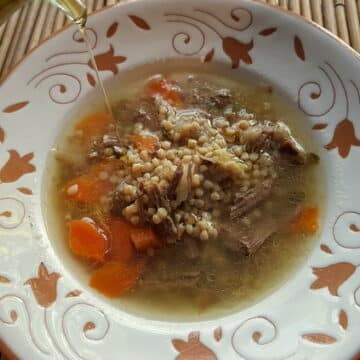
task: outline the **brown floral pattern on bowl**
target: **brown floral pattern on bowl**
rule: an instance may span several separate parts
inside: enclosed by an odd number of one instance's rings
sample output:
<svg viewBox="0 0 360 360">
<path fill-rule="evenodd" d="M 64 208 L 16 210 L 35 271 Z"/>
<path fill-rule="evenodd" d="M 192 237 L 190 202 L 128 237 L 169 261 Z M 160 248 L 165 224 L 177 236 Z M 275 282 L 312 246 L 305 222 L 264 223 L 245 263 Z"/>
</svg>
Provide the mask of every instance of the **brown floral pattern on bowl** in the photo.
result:
<svg viewBox="0 0 360 360">
<path fill-rule="evenodd" d="M 60 256 L 54 253 L 46 232 L 41 211 L 41 187 L 46 155 L 68 113 L 94 90 L 96 78 L 80 34 L 72 26 L 44 43 L 17 67 L 1 86 L 0 151 L 0 273 L 0 348 L 23 358 L 49 359 L 53 358 L 78 359 L 104 358 L 201 360 L 238 359 L 356 358 L 359 349 L 356 325 L 360 320 L 359 252 L 360 248 L 360 193 L 357 189 L 360 137 L 360 127 L 357 115 L 360 108 L 360 58 L 326 33 L 299 18 L 252 0 L 227 0 L 221 3 L 214 0 L 188 0 L 178 3 L 155 0 L 133 2 L 99 12 L 90 18 L 88 33 L 101 75 L 104 79 L 113 78 L 126 69 L 163 57 L 198 59 L 199 63 L 219 62 L 233 71 L 247 71 L 257 73 L 275 84 L 295 101 L 307 117 L 306 125 L 313 129 L 313 135 L 322 146 L 328 195 L 324 226 L 316 248 L 297 275 L 265 300 L 238 313 L 206 322 L 182 323 L 152 322 L 113 308 L 103 299 L 96 296 L 76 280 L 63 265 Z"/>
</svg>

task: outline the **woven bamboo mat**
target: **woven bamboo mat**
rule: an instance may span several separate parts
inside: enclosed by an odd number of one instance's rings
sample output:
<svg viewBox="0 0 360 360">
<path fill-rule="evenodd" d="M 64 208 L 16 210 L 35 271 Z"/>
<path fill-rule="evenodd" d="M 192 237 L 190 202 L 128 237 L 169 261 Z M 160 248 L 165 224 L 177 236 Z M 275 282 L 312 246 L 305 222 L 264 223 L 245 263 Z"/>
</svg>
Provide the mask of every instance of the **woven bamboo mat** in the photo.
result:
<svg viewBox="0 0 360 360">
<path fill-rule="evenodd" d="M 4 77 L 21 58 L 41 41 L 65 25 L 68 21 L 61 12 L 44 0 L 32 0 L 13 15 L 5 24 L 0 27 L 0 78 Z M 360 0 L 262 0 L 272 5 L 276 5 L 302 15 L 308 19 L 312 20 L 323 26 L 332 32 L 355 49 L 360 52 Z M 104 6 L 116 3 L 116 0 L 86 0 L 89 13 Z M 1 355 L 0 353 L 0 360 L 5 360 Z"/>
<path fill-rule="evenodd" d="M 44 0 L 34 0 L 29 2 L 25 6 L 14 14 L 0 29 L 0 78 L 6 75 L 15 63 L 17 63 L 21 58 L 41 41 L 52 33 L 65 25 L 68 21 L 63 14 L 53 6 Z M 297 13 L 320 24 L 338 36 L 355 49 L 360 52 L 360 0 L 263 0 L 263 1 Z M 86 0 L 89 12 L 100 8 L 106 5 L 113 4 L 117 0 Z"/>
</svg>

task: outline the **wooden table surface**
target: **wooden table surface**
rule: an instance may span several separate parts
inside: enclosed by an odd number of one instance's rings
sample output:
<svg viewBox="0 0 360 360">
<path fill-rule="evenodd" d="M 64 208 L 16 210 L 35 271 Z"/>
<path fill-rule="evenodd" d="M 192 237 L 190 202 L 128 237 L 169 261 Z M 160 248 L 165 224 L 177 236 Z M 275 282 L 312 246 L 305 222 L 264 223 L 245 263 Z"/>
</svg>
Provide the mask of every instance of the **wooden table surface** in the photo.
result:
<svg viewBox="0 0 360 360">
<path fill-rule="evenodd" d="M 0 28 L 0 78 L 3 78 L 17 62 L 21 60 L 25 54 L 50 35 L 64 26 L 68 21 L 63 14 L 46 0 L 30 0 L 27 4 L 19 10 L 4 24 Z M 312 20 L 325 27 L 360 52 L 360 0 L 262 0 L 272 5 L 276 5 L 302 15 L 307 18 Z M 87 0 L 86 2 L 89 13 L 104 6 L 113 4 L 117 2 L 116 0 Z M 0 353 L 0 360 L 5 360 L 1 355 Z M 180 0 L 168 0 L 171 1 L 182 1 Z"/>
</svg>

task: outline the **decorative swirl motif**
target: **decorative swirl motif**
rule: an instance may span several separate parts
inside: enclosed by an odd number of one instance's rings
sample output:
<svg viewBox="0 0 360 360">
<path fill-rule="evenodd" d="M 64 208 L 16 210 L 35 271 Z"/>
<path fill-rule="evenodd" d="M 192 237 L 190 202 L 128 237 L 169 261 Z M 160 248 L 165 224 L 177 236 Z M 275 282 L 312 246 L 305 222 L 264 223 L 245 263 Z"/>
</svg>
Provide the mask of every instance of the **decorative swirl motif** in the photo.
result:
<svg viewBox="0 0 360 360">
<path fill-rule="evenodd" d="M 55 53 L 46 59 L 46 62 L 63 55 L 87 54 L 87 59 L 81 61 L 63 62 L 51 65 L 32 76 L 27 82 L 27 86 L 31 85 L 35 83 L 34 87 L 36 88 L 45 81 L 57 77 L 62 81 L 49 86 L 48 94 L 51 100 L 57 104 L 69 104 L 77 100 L 81 93 L 82 89 L 81 81 L 83 79 L 78 70 L 73 74 L 65 71 L 65 67 L 78 65 L 85 68 L 84 74 L 87 78 L 90 86 L 95 87 L 95 79 L 88 71 L 93 71 L 94 67 L 88 52 L 85 48 L 84 39 L 81 32 L 77 31 L 73 33 L 72 40 L 78 43 L 83 43 L 84 50 L 80 51 L 71 51 Z M 96 63 L 98 71 L 111 71 L 114 75 L 118 73 L 118 65 L 126 61 L 127 57 L 115 54 L 115 50 L 112 44 L 109 42 L 109 50 L 94 55 L 94 59 Z M 89 38 L 90 48 L 94 50 L 98 42 L 98 38 L 94 29 L 87 29 L 87 37 Z M 108 29 L 108 35 L 111 37 L 116 30 L 116 26 Z"/>
<path fill-rule="evenodd" d="M 340 246 L 344 248 L 351 249 L 360 249 L 360 213 L 352 211 L 346 211 L 338 216 L 333 226 L 333 236 L 336 243 Z"/>
<path fill-rule="evenodd" d="M 360 307 L 360 285 L 354 292 L 354 300 L 357 306 Z"/>
<path fill-rule="evenodd" d="M 75 65 L 83 65 L 88 66 L 88 63 L 82 62 L 64 62 L 66 63 L 61 63 L 54 65 L 48 67 L 32 76 L 30 80 L 29 79 L 26 85 L 29 85 L 36 79 L 50 70 L 57 69 L 55 68 L 61 67 Z"/>
<path fill-rule="evenodd" d="M 273 353 L 269 347 L 263 347 L 275 341 L 278 335 L 276 325 L 269 319 L 264 316 L 258 316 L 256 317 L 250 318 L 242 322 L 234 332 L 231 340 L 233 348 L 238 355 L 245 359 L 253 358 L 260 354 L 262 355 L 269 354 L 269 359 L 273 358 Z M 290 357 L 294 353 L 287 353 L 281 358 L 284 359 Z M 258 330 L 262 328 L 262 332 Z M 276 358 L 280 360 L 280 357 Z"/>
<path fill-rule="evenodd" d="M 238 31 L 243 31 L 247 29 L 251 26 L 253 22 L 253 18 L 252 13 L 248 10 L 244 8 L 240 7 L 239 7 L 232 9 L 230 13 L 232 20 L 238 23 L 245 17 L 245 21 L 237 27 L 232 25 L 230 25 L 221 19 L 221 18 L 214 14 L 206 10 L 200 9 L 195 9 L 195 11 L 205 14 L 206 14 L 214 18 L 219 22 L 228 28 L 231 29 Z"/>
<path fill-rule="evenodd" d="M 42 78 L 35 84 L 35 89 L 43 82 L 48 79 L 56 76 L 61 77 L 61 83 L 54 84 L 49 88 L 48 92 L 49 96 L 54 103 L 61 104 L 68 104 L 76 101 L 79 96 L 81 92 L 82 87 L 81 82 L 78 77 L 67 73 L 55 73 L 46 76 Z M 71 93 L 67 90 L 70 88 L 71 89 Z"/>
<path fill-rule="evenodd" d="M 175 51 L 180 55 L 188 56 L 192 56 L 197 54 L 203 49 L 205 42 L 205 35 L 202 29 L 197 25 L 186 21 L 172 20 L 167 20 L 167 22 L 178 23 L 184 23 L 189 25 L 197 29 L 198 33 L 201 37 L 199 45 L 193 50 L 182 49 L 182 47 L 188 48 L 189 44 L 193 42 L 190 33 L 183 31 L 178 32 L 172 36 L 172 46 Z"/>
<path fill-rule="evenodd" d="M 325 75 L 331 87 L 331 98 L 330 105 L 327 106 L 325 110 L 318 112 L 312 112 L 309 110 L 307 110 L 307 106 L 305 104 L 305 99 L 311 99 L 315 101 L 319 100 L 323 93 L 322 86 L 318 82 L 314 81 L 309 81 L 305 83 L 299 88 L 298 93 L 298 106 L 306 115 L 314 117 L 320 117 L 325 115 L 330 112 L 333 108 L 335 104 L 336 98 L 336 91 L 334 83 L 332 79 L 328 73 L 323 67 L 319 66 L 320 71 Z M 313 106 L 313 104 L 308 105 L 309 108 Z"/>
<path fill-rule="evenodd" d="M 73 340 L 75 332 L 73 334 L 67 326 L 68 318 L 72 324 L 77 324 L 83 332 L 83 334 L 87 340 L 96 341 L 101 341 L 107 336 L 110 326 L 109 320 L 103 312 L 92 305 L 85 303 L 78 303 L 69 307 L 64 313 L 62 321 L 62 327 L 65 338 L 68 345 L 75 354 L 82 359 L 84 359 L 75 346 Z M 87 320 L 84 322 L 84 313 L 86 313 Z"/>
<path fill-rule="evenodd" d="M 326 68 L 331 70 L 332 76 L 323 68 L 319 65 L 318 67 L 326 76 L 331 86 L 332 94 L 331 104 L 324 111 L 316 112 L 311 112 L 304 106 L 305 99 L 308 100 L 308 97 L 315 101 L 321 97 L 322 93 L 322 87 L 318 82 L 310 81 L 303 84 L 298 91 L 298 106 L 307 116 L 320 117 L 326 115 L 332 110 L 335 104 L 337 95 L 337 89 L 341 88 L 344 99 L 344 116 L 341 121 L 336 124 L 331 141 L 323 147 L 330 151 L 336 148 L 339 155 L 343 158 L 347 158 L 350 153 L 352 146 L 356 147 L 360 147 L 360 140 L 357 136 L 353 120 L 349 119 L 350 108 L 349 93 L 344 81 L 335 68 L 329 62 L 325 61 Z M 328 124 L 323 122 L 313 125 L 312 130 L 321 130 L 327 128 Z M 349 82 L 354 88 L 359 101 L 360 103 L 360 91 L 354 81 L 350 80 Z M 339 86 L 335 89 L 335 78 Z M 302 96 L 305 89 L 307 90 L 306 96 Z M 308 107 L 309 107 L 314 104 L 309 104 Z"/>
<path fill-rule="evenodd" d="M 91 49 L 95 49 L 97 45 L 98 39 L 96 32 L 91 28 L 86 28 L 86 33 Z M 56 57 L 64 55 L 86 54 L 88 54 L 88 50 L 84 50 L 80 51 L 71 51 L 55 53 L 44 60 L 47 62 Z M 83 34 L 78 30 L 77 30 L 73 33 L 72 38 L 72 40 L 77 43 L 83 44 L 84 42 Z"/>
<path fill-rule="evenodd" d="M 17 322 L 20 313 L 22 314 L 28 327 L 27 331 L 34 345 L 40 352 L 49 356 L 50 352 L 46 349 L 44 349 L 42 345 L 36 339 L 32 330 L 30 319 L 30 315 L 29 310 L 25 301 L 17 295 L 10 294 L 0 297 L 0 302 L 1 308 L 5 309 L 6 307 L 10 308 L 8 312 L 8 319 L 4 319 L 0 317 L 0 323 L 7 325 L 13 325 Z"/>
<path fill-rule="evenodd" d="M 55 350 L 61 354 L 64 359 L 69 360 L 71 360 L 70 359 L 62 349 L 62 347 L 58 344 L 56 336 L 54 336 L 54 332 L 56 335 L 56 332 L 51 330 L 53 327 L 49 317 L 49 311 L 46 307 L 46 309 L 44 309 L 44 325 L 50 340 Z"/>
<path fill-rule="evenodd" d="M 359 102 L 360 104 L 360 92 L 359 88 L 353 80 L 350 80 L 350 82 L 354 88 Z"/>
<path fill-rule="evenodd" d="M 23 203 L 19 200 L 15 198 L 9 197 L 0 198 L 0 228 L 7 229 L 14 229 L 21 225 L 24 219 L 25 215 L 25 207 Z"/>
<path fill-rule="evenodd" d="M 62 69 L 66 66 L 81 65 L 89 67 L 89 62 L 73 61 L 75 62 L 65 62 L 49 66 L 43 70 L 35 74 L 26 84 L 29 85 L 36 81 L 34 87 L 37 88 L 44 82 L 55 77 L 61 79 L 61 81 L 50 86 L 48 93 L 51 100 L 57 104 L 69 104 L 77 100 L 80 95 L 82 88 L 81 81 L 79 77 L 75 75 L 63 72 L 48 73 L 60 68 Z M 69 51 L 56 53 L 46 58 L 46 62 L 63 55 L 89 54 L 85 48 L 83 34 L 78 30 L 73 33 L 72 38 L 74 42 L 83 44 L 84 50 L 80 51 Z M 94 29 L 91 28 L 87 28 L 86 32 L 91 48 L 95 49 L 97 45 L 98 39 L 97 35 Z"/>
<path fill-rule="evenodd" d="M 45 265 L 41 263 L 39 268 L 37 277 L 29 279 L 25 284 L 30 284 L 38 304 L 43 308 L 43 320 L 42 327 L 48 346 L 51 347 L 51 352 L 44 344 L 45 337 L 41 339 L 41 343 L 37 341 L 32 330 L 31 318 L 29 310 L 25 301 L 21 297 L 11 294 L 0 297 L 0 308 L 4 310 L 0 314 L 0 325 L 13 326 L 17 321 L 20 316 L 25 319 L 27 326 L 25 333 L 29 335 L 35 347 L 44 354 L 50 355 L 59 354 L 62 359 L 70 360 L 78 357 L 84 359 L 72 342 L 78 344 L 81 339 L 71 340 L 79 333 L 78 329 L 74 328 L 74 324 L 82 327 L 83 335 L 88 341 L 100 341 L 105 338 L 109 331 L 110 324 L 107 318 L 103 312 L 92 305 L 85 303 L 77 303 L 70 306 L 64 313 L 60 319 L 62 321 L 57 321 L 58 317 L 57 312 L 52 310 L 56 299 L 56 294 L 50 294 L 50 299 L 48 293 L 52 291 L 54 287 L 56 288 L 57 281 L 60 276 L 58 273 L 49 273 Z M 82 351 L 90 357 L 91 353 L 85 345 Z M 7 315 L 1 318 L 2 313 Z M 67 319 L 69 319 L 69 323 L 67 327 Z"/>
<path fill-rule="evenodd" d="M 175 22 L 190 25 L 196 28 L 201 35 L 203 40 L 201 45 L 197 49 L 190 52 L 180 51 L 177 47 L 175 41 L 178 36 L 182 37 L 184 43 L 187 44 L 190 42 L 191 38 L 190 34 L 183 32 L 179 32 L 173 37 L 172 42 L 174 50 L 182 55 L 193 55 L 198 54 L 204 45 L 205 35 L 199 25 L 203 26 L 215 33 L 222 41 L 222 49 L 226 56 L 230 58 L 233 69 L 238 68 L 241 61 L 245 64 L 252 64 L 253 62 L 252 56 L 248 53 L 254 48 L 254 41 L 253 39 L 246 43 L 241 41 L 234 37 L 223 35 L 221 31 L 218 30 L 218 26 L 215 26 L 214 21 L 204 20 L 203 18 L 174 12 L 175 13 L 165 13 L 165 17 L 172 17 L 172 19 L 167 22 Z M 207 11 L 198 9 L 197 11 L 212 17 L 226 27 L 230 27 L 215 15 Z M 213 57 L 214 53 L 214 49 L 213 49 L 205 55 L 205 59 L 209 60 L 208 56 Z M 240 20 L 238 16 L 235 13 L 234 9 L 231 13 L 232 18 L 236 21 Z M 250 18 L 249 22 L 251 25 L 252 17 L 249 11 L 248 15 Z M 250 25 L 246 24 L 245 28 Z"/>
<path fill-rule="evenodd" d="M 179 13 L 166 13 L 165 16 L 170 17 L 175 17 L 180 19 L 182 20 L 176 20 L 180 23 L 184 23 L 185 20 L 190 21 L 198 23 L 206 27 L 211 30 L 222 39 L 223 39 L 223 35 L 218 31 L 216 27 L 215 27 L 211 24 L 199 18 L 192 16 Z"/>
<path fill-rule="evenodd" d="M 338 80 L 342 88 L 344 94 L 345 100 L 345 118 L 348 119 L 349 115 L 349 107 L 350 107 L 349 103 L 349 99 L 346 87 L 345 86 L 344 82 L 337 71 L 336 70 L 329 62 L 325 62 L 326 64 L 332 71 Z"/>
</svg>

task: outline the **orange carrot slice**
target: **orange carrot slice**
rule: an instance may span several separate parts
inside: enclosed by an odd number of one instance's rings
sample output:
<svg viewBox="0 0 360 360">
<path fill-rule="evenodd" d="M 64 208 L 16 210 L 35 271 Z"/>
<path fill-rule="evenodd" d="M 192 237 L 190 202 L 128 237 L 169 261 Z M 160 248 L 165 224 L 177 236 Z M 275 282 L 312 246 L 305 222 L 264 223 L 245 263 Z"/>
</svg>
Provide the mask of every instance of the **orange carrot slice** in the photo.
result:
<svg viewBox="0 0 360 360">
<path fill-rule="evenodd" d="M 105 264 L 91 274 L 90 281 L 90 286 L 109 297 L 121 296 L 133 287 L 136 283 L 142 272 L 144 265 L 142 261 L 133 262 L 129 264 L 126 264 L 112 261 Z"/>
<path fill-rule="evenodd" d="M 126 263 L 134 259 L 134 249 L 133 245 L 131 241 L 131 233 L 133 226 L 128 222 L 121 218 L 111 218 L 109 226 L 110 234 L 111 234 L 110 238 L 109 259 L 116 261 L 124 262 Z"/>
<path fill-rule="evenodd" d="M 116 186 L 108 180 L 112 172 L 111 165 L 108 161 L 94 165 L 87 173 L 82 175 L 70 181 L 66 184 L 64 188 L 65 196 L 69 199 L 85 203 L 93 203 L 100 200 L 101 197 L 106 195 Z M 108 178 L 102 180 L 100 176 L 101 171 L 107 173 Z"/>
<path fill-rule="evenodd" d="M 85 258 L 91 260 L 99 261 L 103 261 L 105 256 L 106 244 L 106 237 L 102 231 L 94 224 L 83 220 L 74 220 L 69 222 L 69 245 L 71 250 L 74 254 Z"/>
<path fill-rule="evenodd" d="M 175 83 L 177 82 L 167 79 L 156 79 L 149 82 L 148 87 L 148 91 L 151 96 L 159 95 L 165 100 L 175 107 L 180 108 L 183 106 L 183 101 L 181 95 L 181 91 L 180 87 Z"/>
<path fill-rule="evenodd" d="M 140 228 L 133 228 L 130 235 L 131 239 L 131 240 L 137 251 L 141 251 L 139 252 L 145 251 L 151 248 L 157 248 L 161 247 L 161 243 L 160 241 L 154 232 L 150 227 L 144 227 Z"/>
<path fill-rule="evenodd" d="M 136 147 L 139 151 L 145 150 L 151 153 L 153 153 L 156 151 L 158 143 L 157 139 L 151 136 L 131 135 L 129 138 L 130 140 Z"/>
<path fill-rule="evenodd" d="M 111 122 L 111 117 L 109 113 L 98 112 L 86 117 L 78 123 L 76 124 L 75 129 L 82 131 L 85 137 L 91 137 L 98 136 L 103 134 L 107 131 L 109 126 Z"/>
<path fill-rule="evenodd" d="M 291 222 L 291 230 L 295 233 L 300 233 L 308 235 L 314 234 L 318 231 L 319 227 L 319 211 L 318 207 L 305 207 L 299 211 L 299 212 Z"/>
<path fill-rule="evenodd" d="M 114 186 L 111 182 L 107 181 L 103 181 L 92 177 L 87 175 L 82 175 L 72 180 L 65 185 L 65 193 L 67 198 L 73 200 L 85 203 L 92 203 L 100 200 L 101 197 L 104 196 L 112 190 Z"/>
</svg>

